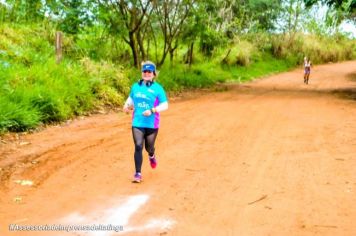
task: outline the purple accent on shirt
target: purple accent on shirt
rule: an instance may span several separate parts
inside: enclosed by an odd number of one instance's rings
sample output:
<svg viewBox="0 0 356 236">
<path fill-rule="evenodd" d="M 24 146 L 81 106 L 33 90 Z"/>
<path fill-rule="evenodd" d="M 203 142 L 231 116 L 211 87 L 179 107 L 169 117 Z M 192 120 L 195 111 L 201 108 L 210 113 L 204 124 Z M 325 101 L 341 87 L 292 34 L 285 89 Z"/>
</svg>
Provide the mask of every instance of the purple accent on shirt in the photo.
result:
<svg viewBox="0 0 356 236">
<path fill-rule="evenodd" d="M 155 115 L 154 122 L 154 128 L 159 128 L 159 126 L 160 116 L 158 112 L 157 112 L 153 115 Z M 154 108 L 159 105 L 159 101 L 157 97 L 156 99 L 153 106 Z"/>
</svg>

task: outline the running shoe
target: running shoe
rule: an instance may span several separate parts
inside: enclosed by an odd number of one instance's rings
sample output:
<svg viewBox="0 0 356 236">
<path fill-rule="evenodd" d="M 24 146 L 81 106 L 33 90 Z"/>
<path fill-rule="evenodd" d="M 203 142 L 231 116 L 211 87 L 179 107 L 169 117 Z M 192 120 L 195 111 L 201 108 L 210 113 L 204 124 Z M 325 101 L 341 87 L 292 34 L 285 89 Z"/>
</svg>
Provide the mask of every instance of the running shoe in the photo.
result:
<svg viewBox="0 0 356 236">
<path fill-rule="evenodd" d="M 133 181 L 135 183 L 140 183 L 142 181 L 142 177 L 141 173 L 137 172 L 138 173 L 135 173 Z"/>
<path fill-rule="evenodd" d="M 155 155 L 151 157 L 149 157 L 150 164 L 152 169 L 156 168 L 157 164 L 157 161 Z"/>
</svg>

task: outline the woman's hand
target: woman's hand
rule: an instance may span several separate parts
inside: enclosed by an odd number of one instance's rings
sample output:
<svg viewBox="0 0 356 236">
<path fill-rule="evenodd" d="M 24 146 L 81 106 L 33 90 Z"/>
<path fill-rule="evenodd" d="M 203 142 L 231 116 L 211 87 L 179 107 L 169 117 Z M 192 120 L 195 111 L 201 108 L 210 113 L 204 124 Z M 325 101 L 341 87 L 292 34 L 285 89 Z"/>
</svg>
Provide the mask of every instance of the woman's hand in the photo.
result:
<svg viewBox="0 0 356 236">
<path fill-rule="evenodd" d="M 132 109 L 133 111 L 133 108 L 129 106 L 126 107 L 126 105 L 123 109 L 123 111 L 127 114 L 129 114 Z"/>
<path fill-rule="evenodd" d="M 150 110 L 145 110 L 142 114 L 145 116 L 150 116 L 152 113 L 152 111 Z"/>
</svg>

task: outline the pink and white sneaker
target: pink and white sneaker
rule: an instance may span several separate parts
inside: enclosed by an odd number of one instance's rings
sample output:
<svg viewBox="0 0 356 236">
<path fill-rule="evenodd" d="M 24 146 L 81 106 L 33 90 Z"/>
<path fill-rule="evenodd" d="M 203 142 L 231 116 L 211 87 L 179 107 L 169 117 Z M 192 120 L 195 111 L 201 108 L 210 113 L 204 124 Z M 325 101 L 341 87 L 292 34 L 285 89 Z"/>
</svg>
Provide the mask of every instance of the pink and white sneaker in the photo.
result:
<svg viewBox="0 0 356 236">
<path fill-rule="evenodd" d="M 156 168 L 157 164 L 156 156 L 154 155 L 151 157 L 149 157 L 150 164 L 152 169 Z"/>
</svg>

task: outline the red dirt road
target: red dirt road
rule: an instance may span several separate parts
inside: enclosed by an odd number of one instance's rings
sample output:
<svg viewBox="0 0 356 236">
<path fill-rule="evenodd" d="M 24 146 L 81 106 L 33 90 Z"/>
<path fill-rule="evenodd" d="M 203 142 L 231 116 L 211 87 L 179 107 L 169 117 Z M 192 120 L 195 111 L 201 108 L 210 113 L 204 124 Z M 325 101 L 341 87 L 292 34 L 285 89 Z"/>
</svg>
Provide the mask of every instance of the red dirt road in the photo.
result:
<svg viewBox="0 0 356 236">
<path fill-rule="evenodd" d="M 162 114 L 162 122 L 157 141 L 158 167 L 154 170 L 150 169 L 146 153 L 143 165 L 143 183 L 137 184 L 130 183 L 134 169 L 130 116 L 120 113 L 97 115 L 76 120 L 60 126 L 50 127 L 38 133 L 21 135 L 16 139 L 2 139 L 0 145 L 0 235 L 240 235 L 356 235 L 356 105 L 355 101 L 356 81 L 350 79 L 356 75 L 356 61 L 317 66 L 313 68 L 309 85 L 304 85 L 300 69 L 241 85 L 227 85 L 223 91 L 191 93 L 188 97 L 170 100 L 170 109 Z M 114 231 L 9 231 L 9 224 L 20 226 L 61 225 L 86 226 L 101 225 L 117 227 L 118 233 Z"/>
</svg>

